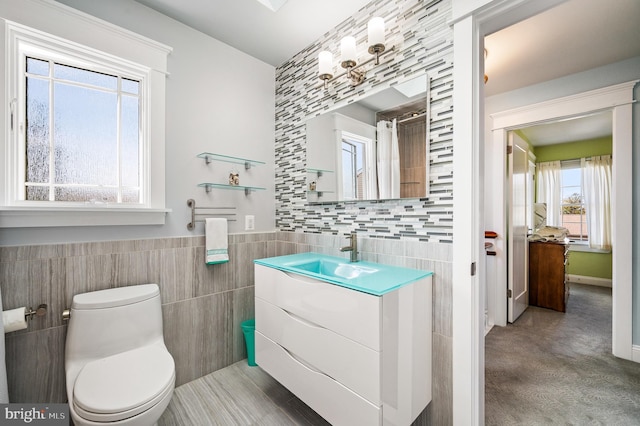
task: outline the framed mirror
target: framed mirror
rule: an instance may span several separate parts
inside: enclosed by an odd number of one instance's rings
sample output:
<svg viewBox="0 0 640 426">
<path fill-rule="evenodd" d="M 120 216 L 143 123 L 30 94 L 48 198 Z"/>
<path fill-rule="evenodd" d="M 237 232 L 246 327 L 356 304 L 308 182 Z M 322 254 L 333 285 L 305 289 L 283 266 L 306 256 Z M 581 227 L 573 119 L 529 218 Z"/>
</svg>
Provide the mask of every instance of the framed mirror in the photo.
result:
<svg viewBox="0 0 640 426">
<path fill-rule="evenodd" d="M 306 123 L 307 151 L 307 201 L 311 203 L 412 198 L 423 198 L 429 196 L 429 96 L 428 77 L 424 75 L 393 86 L 351 104 L 309 119 Z"/>
</svg>

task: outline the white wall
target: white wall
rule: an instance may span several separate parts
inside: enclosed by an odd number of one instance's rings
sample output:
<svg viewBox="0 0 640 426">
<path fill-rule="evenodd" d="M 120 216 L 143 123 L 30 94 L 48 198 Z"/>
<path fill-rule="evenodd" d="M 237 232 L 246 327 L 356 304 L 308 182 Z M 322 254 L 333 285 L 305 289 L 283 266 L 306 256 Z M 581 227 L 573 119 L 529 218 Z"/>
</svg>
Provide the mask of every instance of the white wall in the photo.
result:
<svg viewBox="0 0 640 426">
<path fill-rule="evenodd" d="M 575 94 L 624 82 L 640 79 L 640 56 L 630 59 L 524 88 L 486 98 L 485 103 L 485 157 L 487 161 L 485 169 L 485 181 L 487 189 L 503 183 L 504 167 L 499 159 L 504 157 L 501 147 L 491 146 L 491 114 L 497 112 L 511 109 L 526 105 Z M 640 109 L 636 103 L 633 108 L 633 140 L 634 152 L 632 181 L 634 198 L 633 203 L 634 265 L 640 265 L 640 148 Z M 633 343 L 640 346 L 640 268 L 633 267 L 633 292 L 634 296 L 633 309 Z M 499 230 L 499 224 L 491 222 L 494 218 L 503 216 L 496 209 L 502 208 L 502 204 L 487 198 L 485 206 L 486 229 Z M 634 99 L 640 99 L 640 86 L 636 86 Z M 485 191 L 488 197 L 492 196 L 493 191 Z M 503 251 L 502 256 L 507 254 Z"/>
<path fill-rule="evenodd" d="M 203 224 L 198 224 L 195 231 L 188 231 L 186 225 L 190 220 L 190 212 L 186 204 L 187 198 L 194 198 L 200 206 L 237 206 L 237 222 L 230 222 L 229 233 L 244 233 L 244 214 L 255 215 L 256 232 L 275 230 L 274 158 L 275 118 L 275 68 L 131 0 L 61 0 L 60 2 L 92 15 L 170 46 L 174 49 L 168 59 L 166 134 L 166 206 L 173 211 L 167 214 L 165 226 L 80 227 L 0 229 L 0 245 L 16 245 L 42 243 L 109 240 L 197 235 L 203 233 Z M 261 191 L 245 196 L 243 191 L 213 190 L 209 195 L 195 184 L 202 182 L 225 182 L 231 168 L 239 168 L 241 184 L 266 187 L 266 191 Z M 267 162 L 246 172 L 243 167 L 221 162 L 213 162 L 208 166 L 195 155 L 206 151 Z M 0 70 L 3 80 L 5 70 Z"/>
</svg>

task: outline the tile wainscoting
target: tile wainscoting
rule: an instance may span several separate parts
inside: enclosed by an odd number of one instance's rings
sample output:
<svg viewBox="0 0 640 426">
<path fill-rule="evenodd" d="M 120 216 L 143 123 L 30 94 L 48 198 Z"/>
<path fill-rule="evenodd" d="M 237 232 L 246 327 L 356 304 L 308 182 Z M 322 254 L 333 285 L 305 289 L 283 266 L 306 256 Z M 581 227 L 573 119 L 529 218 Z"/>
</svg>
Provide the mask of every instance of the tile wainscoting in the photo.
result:
<svg viewBox="0 0 640 426">
<path fill-rule="evenodd" d="M 6 359 L 11 402 L 66 402 L 64 371 L 64 351 L 66 327 L 61 318 L 62 311 L 69 307 L 74 294 L 108 288 L 154 282 L 159 284 L 161 291 L 165 341 L 176 362 L 177 385 L 181 385 L 230 365 L 247 357 L 240 322 L 254 316 L 254 290 L 253 259 L 309 251 L 314 251 L 343 257 L 338 248 L 347 244 L 343 235 L 310 234 L 279 231 L 268 233 L 235 234 L 229 236 L 230 263 L 207 266 L 204 262 L 204 236 L 35 246 L 0 247 L 0 280 L 4 309 L 48 303 L 49 310 L 46 316 L 32 321 L 28 329 L 6 335 Z M 451 244 L 369 238 L 359 238 L 360 259 L 434 271 L 433 305 L 433 401 L 425 416 L 431 417 L 416 424 L 450 424 L 452 411 L 451 376 Z"/>
<path fill-rule="evenodd" d="M 146 283 L 158 283 L 161 293 L 165 341 L 176 362 L 176 385 L 180 385 L 227 366 L 247 357 L 240 322 L 254 316 L 253 259 L 276 255 L 276 233 L 264 233 L 229 235 L 230 263 L 207 266 L 204 260 L 204 236 L 192 237 L 30 246 L 0 247 L 0 284 L 4 310 L 47 303 L 49 308 L 45 317 L 34 319 L 26 330 L 6 334 L 6 361 L 11 402 L 66 402 L 64 374 L 64 353 L 66 326 L 62 320 L 62 311 L 69 307 L 74 294 L 109 288 Z"/>
</svg>

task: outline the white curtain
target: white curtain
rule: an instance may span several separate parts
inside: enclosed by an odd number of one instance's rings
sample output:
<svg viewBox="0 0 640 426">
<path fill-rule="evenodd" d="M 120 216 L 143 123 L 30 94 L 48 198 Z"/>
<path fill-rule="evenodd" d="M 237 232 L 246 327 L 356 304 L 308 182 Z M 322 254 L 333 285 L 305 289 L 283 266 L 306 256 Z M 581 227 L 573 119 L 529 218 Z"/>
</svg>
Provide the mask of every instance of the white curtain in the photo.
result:
<svg viewBox="0 0 640 426">
<path fill-rule="evenodd" d="M 546 204 L 546 213 L 547 211 L 546 225 L 551 226 L 561 226 L 561 165 L 560 161 L 553 161 L 549 162 L 542 162 L 537 164 L 537 201 Z"/>
<path fill-rule="evenodd" d="M 606 154 L 605 156 L 595 156 L 590 159 L 582 159 L 582 176 L 586 210 L 588 235 L 590 247 L 600 249 L 611 249 L 612 244 L 611 237 L 611 183 L 612 179 L 611 156 Z"/>
<path fill-rule="evenodd" d="M 2 303 L 1 290 L 0 293 L 0 332 L 2 335 L 0 342 L 0 403 L 9 403 L 7 384 L 7 379 L 5 357 L 5 339 L 3 319 L 1 313 L 3 310 Z"/>
<path fill-rule="evenodd" d="M 389 199 L 400 198 L 400 179 L 399 148 L 396 121 L 395 118 L 392 122 L 386 121 L 381 121 L 377 123 L 377 156 L 378 194 L 380 199 Z"/>
</svg>

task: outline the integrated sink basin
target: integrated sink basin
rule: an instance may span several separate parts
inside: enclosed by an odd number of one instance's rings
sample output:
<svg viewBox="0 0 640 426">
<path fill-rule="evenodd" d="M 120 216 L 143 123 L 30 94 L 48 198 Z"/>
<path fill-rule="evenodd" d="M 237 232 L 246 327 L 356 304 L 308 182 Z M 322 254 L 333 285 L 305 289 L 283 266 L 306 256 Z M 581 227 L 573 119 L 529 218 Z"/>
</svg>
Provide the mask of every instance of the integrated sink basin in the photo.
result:
<svg viewBox="0 0 640 426">
<path fill-rule="evenodd" d="M 379 272 L 379 268 L 368 266 L 364 266 L 358 263 L 346 263 L 329 259 L 317 259 L 306 263 L 303 263 L 292 266 L 292 268 L 305 270 L 316 274 L 328 277 L 347 279 L 351 279 L 356 278 L 363 274 L 373 274 Z"/>
<path fill-rule="evenodd" d="M 351 263 L 348 259 L 311 252 L 254 260 L 254 263 L 278 269 L 285 272 L 297 274 L 378 296 L 433 274 L 432 272 L 363 261 Z"/>
</svg>

